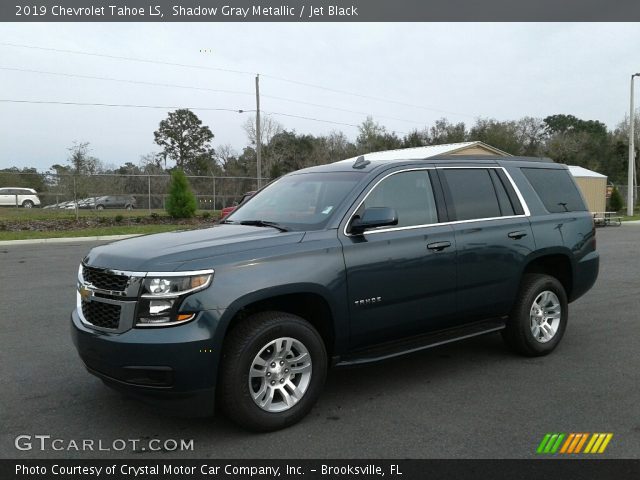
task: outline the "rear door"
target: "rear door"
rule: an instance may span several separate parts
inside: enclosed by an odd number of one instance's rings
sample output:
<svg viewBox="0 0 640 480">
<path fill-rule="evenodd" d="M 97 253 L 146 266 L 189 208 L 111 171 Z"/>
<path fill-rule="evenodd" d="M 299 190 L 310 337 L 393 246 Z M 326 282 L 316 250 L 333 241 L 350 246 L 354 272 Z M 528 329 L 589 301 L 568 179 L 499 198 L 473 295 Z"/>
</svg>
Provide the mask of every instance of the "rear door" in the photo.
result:
<svg viewBox="0 0 640 480">
<path fill-rule="evenodd" d="M 526 206 L 522 203 L 508 174 L 500 167 L 438 167 L 438 173 L 442 182 L 448 213 L 455 235 L 457 250 L 457 271 L 458 283 L 456 303 L 459 307 L 458 323 L 464 323 L 486 318 L 506 315 L 509 311 L 519 288 L 519 281 L 525 259 L 535 248 L 534 240 Z"/>
<path fill-rule="evenodd" d="M 397 211 L 399 223 L 395 226 L 370 230 L 361 235 L 349 235 L 344 224 L 340 232 L 346 268 L 351 325 L 351 347 L 355 348 L 441 328 L 455 311 L 456 270 L 455 265 L 456 249 L 452 226 L 442 224 L 435 199 L 443 196 L 433 170 L 420 168 L 395 171 L 375 180 L 349 218 L 361 214 L 366 207 L 390 207 Z"/>
</svg>

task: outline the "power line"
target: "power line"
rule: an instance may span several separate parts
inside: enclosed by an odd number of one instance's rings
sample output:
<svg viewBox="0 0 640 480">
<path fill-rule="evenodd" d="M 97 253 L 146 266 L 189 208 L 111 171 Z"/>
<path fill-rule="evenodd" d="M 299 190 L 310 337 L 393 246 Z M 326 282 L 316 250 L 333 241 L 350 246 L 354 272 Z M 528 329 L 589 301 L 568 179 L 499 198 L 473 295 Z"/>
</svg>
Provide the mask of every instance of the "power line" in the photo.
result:
<svg viewBox="0 0 640 480">
<path fill-rule="evenodd" d="M 262 111 L 267 115 L 283 116 L 318 122 L 338 125 L 347 126 L 358 128 L 360 127 L 360 125 L 321 119 L 310 117 L 302 116 L 291 114 L 279 112 L 268 112 Z M 398 131 L 393 130 L 395 133 L 399 133 L 401 134 L 408 135 L 408 132 Z"/>
<path fill-rule="evenodd" d="M 204 111 L 221 111 L 237 113 L 252 113 L 256 110 L 203 107 L 170 106 L 154 105 L 126 104 L 103 103 L 83 102 L 58 101 L 39 100 L 0 99 L 0 103 L 35 104 L 78 106 L 116 107 L 127 108 L 164 109 L 184 109 Z M 346 126 L 358 128 L 359 125 L 347 123 L 290 114 L 282 112 L 262 112 L 267 115 L 281 116 L 295 118 L 322 123 Z M 395 133 L 406 134 L 408 132 L 397 131 Z"/>
<path fill-rule="evenodd" d="M 163 65 L 173 66 L 196 69 L 219 71 L 238 74 L 254 75 L 256 73 L 246 71 L 204 66 L 200 65 L 176 63 L 138 58 L 95 53 L 66 49 L 60 49 L 30 45 L 18 44 L 6 42 L 0 42 L 0 45 L 18 48 L 22 48 L 90 56 Z M 333 88 L 274 75 L 260 73 L 261 76 L 275 80 L 298 85 L 361 98 L 399 105 L 412 108 L 474 118 L 477 116 L 468 114 L 429 107 L 401 101 Z"/>
<path fill-rule="evenodd" d="M 12 67 L 0 66 L 0 70 L 40 74 L 64 77 L 69 78 L 76 78 L 134 84 L 141 85 L 175 88 L 233 94 L 254 96 L 254 93 L 194 86 L 179 84 L 151 82 L 100 76 L 47 71 Z M 311 106 L 337 111 L 362 115 L 372 115 L 377 118 L 384 118 L 402 122 L 420 125 L 424 125 L 425 122 L 404 119 L 391 116 L 375 114 L 371 112 L 366 112 L 353 110 L 294 99 L 266 94 L 262 94 L 261 97 L 293 103 Z"/>
<path fill-rule="evenodd" d="M 223 93 L 245 95 L 254 95 L 253 93 L 221 89 L 214 89 L 206 87 L 189 86 L 185 85 L 166 83 L 151 82 L 126 79 L 122 79 L 111 77 L 96 76 L 92 75 L 76 74 L 28 69 L 13 67 L 0 66 L 0 70 L 33 73 L 71 78 L 78 78 L 94 80 L 107 81 L 135 84 L 150 86 L 155 86 L 186 89 L 208 91 L 219 93 Z"/>
<path fill-rule="evenodd" d="M 73 106 L 88 106 L 111 107 L 134 108 L 161 109 L 183 109 L 207 111 L 222 111 L 238 113 L 246 113 L 255 112 L 255 110 L 236 109 L 224 108 L 200 107 L 170 106 L 150 105 L 128 104 L 99 103 L 83 102 L 52 101 L 44 100 L 28 100 L 6 99 L 0 99 L 0 102 L 5 103 L 34 104 L 68 105 Z"/>
<path fill-rule="evenodd" d="M 138 62 L 180 67 L 206 70 L 219 71 L 230 73 L 254 75 L 254 73 L 246 71 L 229 69 L 217 67 L 211 67 L 199 65 L 186 64 L 145 59 L 133 57 L 120 56 L 88 52 L 66 49 L 60 49 L 48 47 L 43 47 L 30 45 L 18 44 L 6 42 L 0 42 L 0 45 L 19 48 L 23 48 L 62 53 L 67 53 L 81 55 L 98 57 Z"/>
<path fill-rule="evenodd" d="M 310 83 L 285 78 L 266 74 L 262 74 L 265 78 L 269 78 L 285 82 L 332 92 L 347 95 L 383 102 L 395 104 L 408 107 L 431 111 L 475 118 L 477 116 L 462 113 L 428 107 L 379 97 L 342 90 Z"/>
</svg>

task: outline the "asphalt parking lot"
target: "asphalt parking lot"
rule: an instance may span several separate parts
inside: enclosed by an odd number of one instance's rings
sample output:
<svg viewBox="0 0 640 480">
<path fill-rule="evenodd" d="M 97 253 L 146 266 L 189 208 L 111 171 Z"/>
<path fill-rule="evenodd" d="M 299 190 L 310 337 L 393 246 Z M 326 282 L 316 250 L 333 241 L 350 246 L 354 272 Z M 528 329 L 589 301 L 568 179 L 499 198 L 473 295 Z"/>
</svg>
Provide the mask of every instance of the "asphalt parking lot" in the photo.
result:
<svg viewBox="0 0 640 480">
<path fill-rule="evenodd" d="M 608 458 L 640 458 L 640 224 L 598 229 L 597 237 L 601 260 L 601 273 L 595 288 L 571 306 L 569 325 L 561 346 L 549 357 L 532 359 L 517 357 L 504 348 L 499 335 L 484 336 L 375 365 L 332 372 L 320 401 L 304 421 L 288 430 L 267 434 L 250 434 L 238 428 L 224 418 L 196 419 L 168 415 L 112 391 L 85 371 L 70 340 L 68 318 L 75 301 L 75 280 L 78 262 L 95 243 L 82 243 L 0 246 L 0 458 L 86 458 L 131 457 L 133 452 L 18 451 L 14 446 L 15 436 L 46 434 L 54 438 L 103 440 L 109 446 L 114 439 L 194 439 L 193 452 L 136 452 L 137 458 L 530 458 L 546 432 L 614 432 L 614 436 L 604 456 Z"/>
</svg>

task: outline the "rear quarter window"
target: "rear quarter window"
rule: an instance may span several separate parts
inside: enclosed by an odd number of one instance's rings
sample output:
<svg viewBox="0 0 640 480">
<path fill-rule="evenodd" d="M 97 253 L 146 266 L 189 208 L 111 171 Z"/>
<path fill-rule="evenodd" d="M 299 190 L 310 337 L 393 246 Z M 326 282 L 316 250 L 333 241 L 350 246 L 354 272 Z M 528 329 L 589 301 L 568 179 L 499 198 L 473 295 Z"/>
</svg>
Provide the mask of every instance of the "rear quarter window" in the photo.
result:
<svg viewBox="0 0 640 480">
<path fill-rule="evenodd" d="M 586 211 L 587 209 L 579 191 L 568 170 L 562 169 L 528 168 L 522 168 L 521 170 L 537 194 L 545 207 L 549 213 L 559 213 L 579 211 Z"/>
</svg>

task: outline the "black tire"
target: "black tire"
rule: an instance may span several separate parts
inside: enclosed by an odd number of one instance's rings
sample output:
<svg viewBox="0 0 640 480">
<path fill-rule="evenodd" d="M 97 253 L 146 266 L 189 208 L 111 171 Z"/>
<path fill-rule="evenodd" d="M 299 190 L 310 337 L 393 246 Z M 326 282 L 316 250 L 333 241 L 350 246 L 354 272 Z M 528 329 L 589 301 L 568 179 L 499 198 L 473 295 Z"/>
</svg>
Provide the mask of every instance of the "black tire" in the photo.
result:
<svg viewBox="0 0 640 480">
<path fill-rule="evenodd" d="M 104 206 L 102 205 L 97 205 L 96 208 L 98 210 L 104 210 Z"/>
<path fill-rule="evenodd" d="M 24 202 L 23 200 L 22 207 L 25 208 L 33 208 L 34 204 L 34 202 L 30 200 L 25 200 Z"/>
<path fill-rule="evenodd" d="M 567 326 L 569 313 L 567 296 L 564 287 L 555 277 L 543 274 L 527 274 L 523 277 L 517 298 L 508 320 L 506 328 L 502 332 L 506 344 L 517 353 L 526 356 L 540 356 L 547 355 L 555 349 L 561 340 Z M 544 341 L 534 336 L 532 329 L 532 322 L 531 313 L 534 303 L 542 293 L 547 291 L 554 293 L 559 303 L 560 315 L 555 333 L 549 340 Z"/>
<path fill-rule="evenodd" d="M 309 412 L 319 397 L 325 382 L 328 364 L 325 346 L 321 337 L 311 325 L 300 317 L 282 312 L 262 312 L 251 316 L 244 320 L 231 331 L 225 341 L 219 373 L 218 392 L 218 401 L 225 414 L 236 423 L 247 429 L 264 432 L 282 429 L 298 422 Z M 307 349 L 312 362 L 309 382 L 303 395 L 295 404 L 285 411 L 277 412 L 269 412 L 258 406 L 251 395 L 249 383 L 249 372 L 255 357 L 271 342 L 282 337 L 290 337 L 302 343 Z"/>
<path fill-rule="evenodd" d="M 125 207 L 127 209 L 125 210 L 131 211 L 133 208 L 134 207 L 130 204 Z"/>
</svg>

